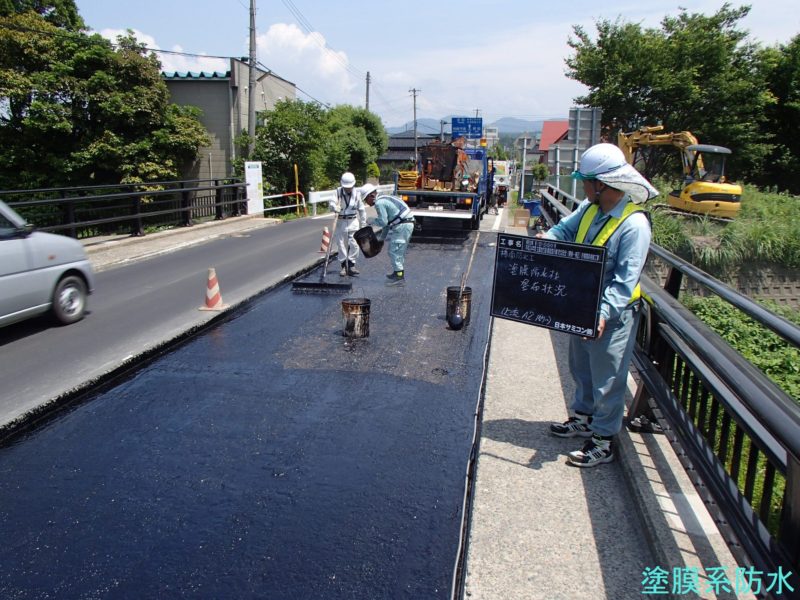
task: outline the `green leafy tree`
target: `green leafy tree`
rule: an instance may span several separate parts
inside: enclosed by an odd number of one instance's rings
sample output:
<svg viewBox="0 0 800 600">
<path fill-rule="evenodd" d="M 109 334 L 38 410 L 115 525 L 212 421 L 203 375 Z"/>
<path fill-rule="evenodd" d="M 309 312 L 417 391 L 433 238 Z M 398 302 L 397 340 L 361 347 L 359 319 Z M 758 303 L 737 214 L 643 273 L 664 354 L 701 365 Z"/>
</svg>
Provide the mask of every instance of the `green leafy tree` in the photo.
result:
<svg viewBox="0 0 800 600">
<path fill-rule="evenodd" d="M 541 163 L 537 163 L 532 166 L 532 176 L 535 181 L 540 184 L 550 176 L 550 172 L 549 167 L 545 164 Z"/>
<path fill-rule="evenodd" d="M 71 31 L 53 24 L 52 17 L 62 10 L 69 14 L 66 0 L 51 10 L 16 12 L 0 17 L 0 187 L 22 188 L 113 183 L 177 178 L 184 163 L 193 159 L 200 147 L 208 143 L 208 135 L 198 118 L 198 110 L 170 105 L 167 87 L 161 78 L 159 61 L 131 36 L 119 37 L 116 47 L 100 36 Z"/>
<path fill-rule="evenodd" d="M 367 176 L 367 166 L 375 161 L 388 147 L 388 137 L 379 117 L 364 109 L 348 105 L 341 105 L 328 110 L 327 127 L 329 134 L 324 145 L 325 159 L 324 172 L 330 180 L 337 181 L 342 172 L 349 170 L 356 175 L 357 180 L 365 181 Z"/>
<path fill-rule="evenodd" d="M 773 136 L 774 143 L 768 159 L 765 164 L 762 176 L 754 178 L 759 184 L 800 194 L 800 134 L 800 56 L 800 35 L 796 35 L 788 44 L 764 50 L 764 62 L 769 89 L 777 100 L 768 112 L 768 121 L 765 135 Z"/>
<path fill-rule="evenodd" d="M 321 147 L 327 134 L 325 110 L 318 104 L 287 99 L 278 102 L 274 109 L 265 113 L 265 123 L 256 130 L 256 141 L 253 159 L 262 161 L 262 175 L 268 190 L 273 193 L 281 193 L 294 190 L 294 164 L 298 164 L 298 173 L 302 188 L 306 191 L 311 187 L 324 187 Z"/>
<path fill-rule="evenodd" d="M 376 178 L 376 179 L 380 177 L 380 169 L 376 162 L 371 162 L 367 167 L 367 177 L 370 178 Z"/>
<path fill-rule="evenodd" d="M 7 17 L 12 15 L 31 11 L 40 16 L 49 23 L 57 27 L 72 31 L 79 31 L 85 29 L 84 21 L 80 16 L 74 0 L 0 0 L 0 16 Z"/>
<path fill-rule="evenodd" d="M 619 129 L 630 131 L 644 125 L 663 124 L 666 131 L 691 131 L 702 142 L 728 146 L 735 152 L 730 164 L 733 175 L 752 177 L 759 173 L 770 150 L 769 138 L 762 127 L 767 109 L 775 101 L 767 86 L 766 72 L 760 65 L 761 52 L 758 46 L 748 41 L 747 32 L 738 28 L 739 22 L 750 10 L 748 6 L 733 8 L 727 3 L 711 16 L 680 10 L 678 16 L 663 18 L 660 29 L 642 28 L 639 24 L 602 20 L 597 22 L 596 41 L 580 26 L 573 27 L 574 37 L 568 41 L 575 54 L 566 59 L 567 75 L 589 87 L 589 93 L 576 99 L 579 104 L 602 107 L 603 124 L 613 136 Z"/>
</svg>

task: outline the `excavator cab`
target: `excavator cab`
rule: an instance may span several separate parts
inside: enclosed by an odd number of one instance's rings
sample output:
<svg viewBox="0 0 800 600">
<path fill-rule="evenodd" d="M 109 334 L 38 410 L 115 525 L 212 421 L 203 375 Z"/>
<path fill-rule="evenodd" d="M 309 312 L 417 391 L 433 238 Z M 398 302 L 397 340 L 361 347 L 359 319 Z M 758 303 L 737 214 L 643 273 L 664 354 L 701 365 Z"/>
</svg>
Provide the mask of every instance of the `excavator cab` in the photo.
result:
<svg viewBox="0 0 800 600">
<path fill-rule="evenodd" d="M 685 172 L 690 173 L 692 180 L 716 183 L 725 183 L 725 168 L 727 157 L 732 154 L 730 150 L 722 146 L 695 144 L 687 147 L 686 150 L 695 156 L 690 164 L 685 164 Z M 683 159 L 686 160 L 686 154 Z"/>
<path fill-rule="evenodd" d="M 729 149 L 721 146 L 700 144 L 693 144 L 686 147 L 682 153 L 685 178 L 683 189 L 671 191 L 668 203 L 677 209 L 697 214 L 703 214 L 722 219 L 732 219 L 739 213 L 742 190 L 741 185 L 727 183 L 725 173 L 726 159 L 732 153 Z"/>
<path fill-rule="evenodd" d="M 671 191 L 667 198 L 668 207 L 681 212 L 723 220 L 732 220 L 739 213 L 742 190 L 741 185 L 729 183 L 726 178 L 725 167 L 727 157 L 731 155 L 731 150 L 722 146 L 699 144 L 697 138 L 689 131 L 663 133 L 663 125 L 643 127 L 630 133 L 620 131 L 618 135 L 618 145 L 623 152 L 629 164 L 634 165 L 642 159 L 640 153 L 645 147 L 660 146 L 672 146 L 680 151 L 682 160 L 684 181 L 682 189 Z"/>
</svg>

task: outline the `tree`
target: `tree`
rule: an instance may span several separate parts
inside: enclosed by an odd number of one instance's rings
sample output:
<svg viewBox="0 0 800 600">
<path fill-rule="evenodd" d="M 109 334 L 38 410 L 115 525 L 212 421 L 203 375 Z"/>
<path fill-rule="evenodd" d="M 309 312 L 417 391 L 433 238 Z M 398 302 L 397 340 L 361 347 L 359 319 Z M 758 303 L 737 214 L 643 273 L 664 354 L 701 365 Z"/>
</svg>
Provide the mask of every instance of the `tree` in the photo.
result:
<svg viewBox="0 0 800 600">
<path fill-rule="evenodd" d="M 800 35 L 796 35 L 788 44 L 765 50 L 764 61 L 770 91 L 775 97 L 775 103 L 769 110 L 765 136 L 770 135 L 774 136 L 774 145 L 766 163 L 762 176 L 756 178 L 759 183 L 782 190 L 786 190 L 800 195 L 800 179 L 797 175 L 800 170 L 800 138 L 797 134 L 800 130 Z"/>
<path fill-rule="evenodd" d="M 326 187 L 322 177 L 322 157 L 320 149 L 327 134 L 325 126 L 326 120 L 325 110 L 318 104 L 287 99 L 279 101 L 272 110 L 264 113 L 265 123 L 257 129 L 253 159 L 262 161 L 262 175 L 268 190 L 273 193 L 281 193 L 294 190 L 294 180 L 293 165 L 297 163 L 300 182 L 306 190 L 311 187 Z"/>
<path fill-rule="evenodd" d="M 198 110 L 170 106 L 168 90 L 161 77 L 159 61 L 131 36 L 120 37 L 115 47 L 101 36 L 69 31 L 80 20 L 73 17 L 63 29 L 50 22 L 63 10 L 68 17 L 70 1 L 63 0 L 48 8 L 0 16 L 0 187 L 23 188 L 114 183 L 177 178 L 184 163 L 194 158 L 199 148 L 208 143 L 208 135 L 198 119 Z M 19 2 L 41 6 L 41 2 Z"/>
<path fill-rule="evenodd" d="M 328 110 L 327 127 L 329 134 L 324 147 L 325 153 L 325 174 L 332 180 L 337 181 L 342 172 L 349 170 L 356 175 L 357 180 L 366 181 L 368 165 L 373 162 L 388 148 L 388 137 L 379 118 L 365 109 L 347 105 L 341 105 Z"/>
<path fill-rule="evenodd" d="M 595 42 L 579 25 L 572 28 L 575 35 L 568 43 L 575 53 L 566 59 L 568 76 L 585 84 L 590 93 L 575 100 L 579 104 L 602 107 L 604 124 L 614 135 L 618 129 L 630 131 L 644 125 L 663 124 L 666 131 L 690 131 L 702 142 L 727 146 L 735 152 L 730 164 L 733 175 L 752 177 L 760 172 L 769 149 L 769 141 L 762 126 L 767 109 L 775 101 L 768 89 L 764 70 L 759 66 L 760 52 L 758 46 L 749 42 L 746 31 L 738 29 L 738 23 L 751 10 L 746 6 L 734 9 L 727 3 L 713 15 L 691 14 L 682 8 L 677 17 L 664 17 L 660 29 L 644 29 L 638 24 L 602 20 L 597 23 L 597 38 Z"/>
<path fill-rule="evenodd" d="M 550 175 L 550 171 L 549 167 L 545 164 L 541 163 L 535 163 L 532 167 L 532 177 L 540 186 L 542 181 L 546 180 Z"/>
<path fill-rule="evenodd" d="M 0 16 L 5 17 L 30 11 L 40 16 L 49 23 L 57 27 L 72 31 L 80 31 L 85 29 L 85 25 L 73 0 L 0 0 Z"/>
</svg>

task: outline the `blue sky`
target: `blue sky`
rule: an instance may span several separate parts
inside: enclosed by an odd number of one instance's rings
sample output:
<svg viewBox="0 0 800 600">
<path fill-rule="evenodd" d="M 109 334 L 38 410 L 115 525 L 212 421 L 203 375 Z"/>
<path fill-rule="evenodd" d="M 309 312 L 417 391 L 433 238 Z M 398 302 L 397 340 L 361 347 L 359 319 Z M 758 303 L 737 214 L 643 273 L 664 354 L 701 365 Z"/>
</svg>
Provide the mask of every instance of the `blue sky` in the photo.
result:
<svg viewBox="0 0 800 600">
<path fill-rule="evenodd" d="M 564 76 L 564 58 L 569 55 L 567 40 L 577 23 L 593 34 L 596 19 L 617 19 L 655 27 L 666 14 L 676 15 L 680 6 L 710 15 L 722 6 L 722 1 L 696 0 L 659 0 L 555 1 L 527 0 L 406 3 L 353 0 L 338 2 L 315 0 L 256 0 L 257 14 L 258 60 L 308 94 L 298 93 L 300 99 L 314 98 L 324 103 L 365 105 L 366 71 L 371 74 L 370 109 L 380 115 L 386 126 L 399 126 L 413 118 L 411 87 L 421 90 L 417 96 L 417 116 L 439 119 L 448 115 L 475 116 L 475 111 L 488 122 L 504 116 L 532 119 L 564 117 L 584 87 Z M 149 47 L 212 56 L 248 56 L 249 0 L 75 0 L 88 27 L 113 39 L 121 30 L 132 29 Z M 767 44 L 787 42 L 800 31 L 800 15 L 795 0 L 753 0 L 751 13 L 741 24 L 757 40 Z M 165 70 L 226 70 L 225 60 L 159 54 Z"/>
</svg>

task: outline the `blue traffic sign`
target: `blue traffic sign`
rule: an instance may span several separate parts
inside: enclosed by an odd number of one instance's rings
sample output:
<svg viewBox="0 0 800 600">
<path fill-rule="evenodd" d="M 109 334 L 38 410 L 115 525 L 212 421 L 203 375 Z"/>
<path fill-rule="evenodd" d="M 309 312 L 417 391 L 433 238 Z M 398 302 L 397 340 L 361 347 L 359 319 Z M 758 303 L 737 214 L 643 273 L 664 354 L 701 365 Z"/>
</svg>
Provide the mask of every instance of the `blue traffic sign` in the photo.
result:
<svg viewBox="0 0 800 600">
<path fill-rule="evenodd" d="M 453 117 L 451 123 L 452 138 L 455 139 L 462 136 L 468 139 L 480 139 L 482 136 L 482 118 Z"/>
</svg>

